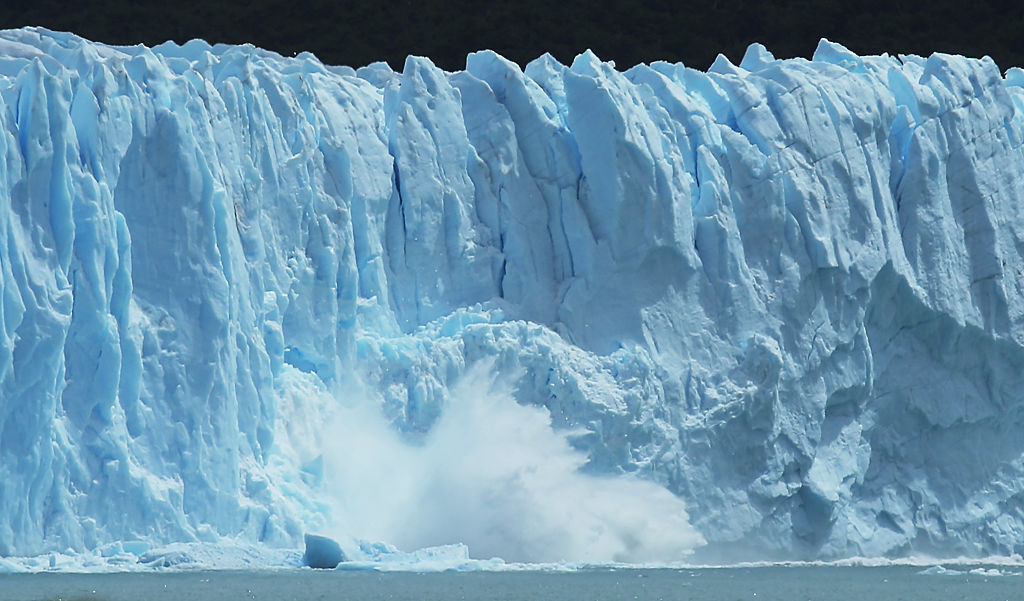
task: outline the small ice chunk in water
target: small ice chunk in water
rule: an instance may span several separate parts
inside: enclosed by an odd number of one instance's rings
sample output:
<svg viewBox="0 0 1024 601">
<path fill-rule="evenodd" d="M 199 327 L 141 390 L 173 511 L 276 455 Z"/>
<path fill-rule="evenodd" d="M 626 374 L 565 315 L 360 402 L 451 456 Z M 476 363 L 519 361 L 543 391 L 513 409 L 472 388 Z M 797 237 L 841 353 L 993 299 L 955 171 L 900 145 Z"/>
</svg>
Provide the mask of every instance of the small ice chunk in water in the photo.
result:
<svg viewBox="0 0 1024 601">
<path fill-rule="evenodd" d="M 305 553 L 303 557 L 303 563 L 311 568 L 326 569 L 334 569 L 342 562 L 347 560 L 338 542 L 328 537 L 311 534 L 305 534 Z"/>
</svg>

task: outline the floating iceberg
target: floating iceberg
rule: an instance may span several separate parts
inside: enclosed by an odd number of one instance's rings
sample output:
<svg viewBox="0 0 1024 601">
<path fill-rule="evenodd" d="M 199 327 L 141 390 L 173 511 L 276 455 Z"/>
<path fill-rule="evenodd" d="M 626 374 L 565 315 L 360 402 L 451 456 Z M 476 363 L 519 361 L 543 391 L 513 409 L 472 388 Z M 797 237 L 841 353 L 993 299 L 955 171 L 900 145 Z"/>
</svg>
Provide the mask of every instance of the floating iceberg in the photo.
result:
<svg viewBox="0 0 1024 601">
<path fill-rule="evenodd" d="M 112 47 L 41 29 L 0 31 L 0 556 L 92 551 L 133 540 L 154 546 L 234 541 L 297 549 L 308 530 L 346 536 L 353 498 L 382 509 L 381 528 L 410 533 L 409 548 L 461 543 L 450 532 L 404 529 L 419 509 L 372 496 L 391 475 L 371 453 L 339 443 L 337 432 L 359 433 L 355 415 L 376 415 L 399 440 L 394 456 L 453 458 L 516 456 L 528 440 L 553 453 L 550 464 L 530 460 L 509 466 L 485 488 L 471 486 L 487 466 L 444 481 L 474 527 L 458 538 L 480 538 L 499 522 L 507 536 L 493 546 L 529 561 L 550 547 L 542 529 L 487 510 L 496 497 L 534 505 L 512 513 L 570 527 L 584 513 L 546 505 L 555 495 L 523 489 L 527 474 L 560 469 L 581 499 L 604 498 L 623 511 L 591 514 L 608 561 L 698 552 L 702 560 L 1024 553 L 1024 71 L 951 55 L 860 57 L 824 40 L 811 60 L 779 60 L 755 44 L 737 66 L 720 57 L 707 73 L 664 62 L 619 71 L 587 51 L 567 67 L 544 55 L 522 69 L 490 51 L 471 54 L 464 71 L 448 73 L 412 56 L 399 74 L 380 63 L 357 69 L 325 66 L 308 53 L 289 59 L 251 46 L 176 45 Z M 481 364 L 507 391 L 462 406 L 453 392 Z M 495 440 L 452 426 L 450 412 L 509 431 L 507 452 L 487 455 Z M 570 561 L 583 543 L 556 552 Z"/>
</svg>

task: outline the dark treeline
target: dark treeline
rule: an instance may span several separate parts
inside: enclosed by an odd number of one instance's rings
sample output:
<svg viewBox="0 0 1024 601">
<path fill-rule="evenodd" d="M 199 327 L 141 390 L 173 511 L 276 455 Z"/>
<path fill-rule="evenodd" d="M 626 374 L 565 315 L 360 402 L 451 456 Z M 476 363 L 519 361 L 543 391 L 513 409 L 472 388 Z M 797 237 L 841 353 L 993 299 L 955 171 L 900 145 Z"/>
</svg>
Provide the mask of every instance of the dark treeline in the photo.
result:
<svg viewBox="0 0 1024 601">
<path fill-rule="evenodd" d="M 64 0 L 0 0 L 0 28 L 40 25 L 55 30 L 71 31 L 90 39 L 112 44 L 155 44 L 170 39 L 181 43 L 196 37 L 215 43 L 250 43 L 288 55 L 309 50 L 326 63 L 358 66 L 383 59 L 400 71 L 406 54 L 428 55 L 437 65 L 450 70 L 463 68 L 467 52 L 489 47 L 522 65 L 547 51 L 566 64 L 587 47 L 606 60 L 614 60 L 619 68 L 656 60 L 681 61 L 691 67 L 706 69 L 720 51 L 736 63 L 751 42 L 762 42 L 778 57 L 810 56 L 821 36 L 841 43 L 858 53 L 929 54 L 934 51 L 993 57 L 1002 69 L 1024 65 L 1024 3 L 1019 0 L 944 0 L 931 3 L 888 1 L 800 0 L 755 1 L 735 0 L 622 2 L 566 0 L 529 0 L 510 2 L 392 0 L 381 2 L 358 2 L 254 0 L 231 2 L 68 2 Z"/>
</svg>

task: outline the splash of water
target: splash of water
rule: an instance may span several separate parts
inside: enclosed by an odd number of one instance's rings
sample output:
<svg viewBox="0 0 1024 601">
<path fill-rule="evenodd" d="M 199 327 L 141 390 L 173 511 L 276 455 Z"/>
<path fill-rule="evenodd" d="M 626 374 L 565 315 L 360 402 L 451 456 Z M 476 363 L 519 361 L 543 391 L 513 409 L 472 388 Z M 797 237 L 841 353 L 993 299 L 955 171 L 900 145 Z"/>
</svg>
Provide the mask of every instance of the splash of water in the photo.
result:
<svg viewBox="0 0 1024 601">
<path fill-rule="evenodd" d="M 579 472 L 587 457 L 570 446 L 567 433 L 553 430 L 548 410 L 518 404 L 508 389 L 499 386 L 485 367 L 470 370 L 453 389 L 448 406 L 423 441 L 415 444 L 406 441 L 388 425 L 375 404 L 366 401 L 344 410 L 330 426 L 324 471 L 337 501 L 336 514 L 342 518 L 338 529 L 356 538 L 386 541 L 406 549 L 461 542 L 467 544 L 473 557 L 498 557 L 513 561 L 651 562 L 679 560 L 704 541 L 689 523 L 682 501 L 658 485 L 632 477 L 599 477 Z"/>
</svg>

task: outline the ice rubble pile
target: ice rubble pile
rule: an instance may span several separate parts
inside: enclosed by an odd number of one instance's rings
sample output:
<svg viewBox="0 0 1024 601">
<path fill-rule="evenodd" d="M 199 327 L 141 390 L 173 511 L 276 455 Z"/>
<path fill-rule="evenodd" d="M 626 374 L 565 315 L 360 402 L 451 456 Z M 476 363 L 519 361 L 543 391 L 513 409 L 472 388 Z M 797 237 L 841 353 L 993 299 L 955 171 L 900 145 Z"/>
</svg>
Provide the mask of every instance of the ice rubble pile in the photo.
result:
<svg viewBox="0 0 1024 601">
<path fill-rule="evenodd" d="M 778 60 L 756 44 L 736 66 L 721 58 L 706 72 L 658 62 L 620 72 L 588 51 L 567 67 L 544 55 L 522 69 L 489 51 L 471 54 L 465 71 L 450 74 L 412 56 L 399 74 L 379 63 L 358 70 L 323 65 L 308 53 L 289 59 L 248 46 L 177 45 L 110 47 L 38 28 L 0 32 L 0 555 L 91 549 L 116 541 L 245 541 L 294 546 L 325 511 L 315 425 L 329 409 L 317 398 L 343 398 L 359 381 L 401 431 L 426 432 L 443 411 L 449 388 L 470 365 L 486 359 L 517 378 L 518 402 L 547 407 L 557 428 L 579 428 L 592 473 L 643 473 L 687 501 L 691 521 L 707 540 L 706 557 L 828 557 L 926 552 L 973 555 L 1024 551 L 1024 72 L 955 56 L 860 57 L 824 40 L 811 60 Z"/>
</svg>

